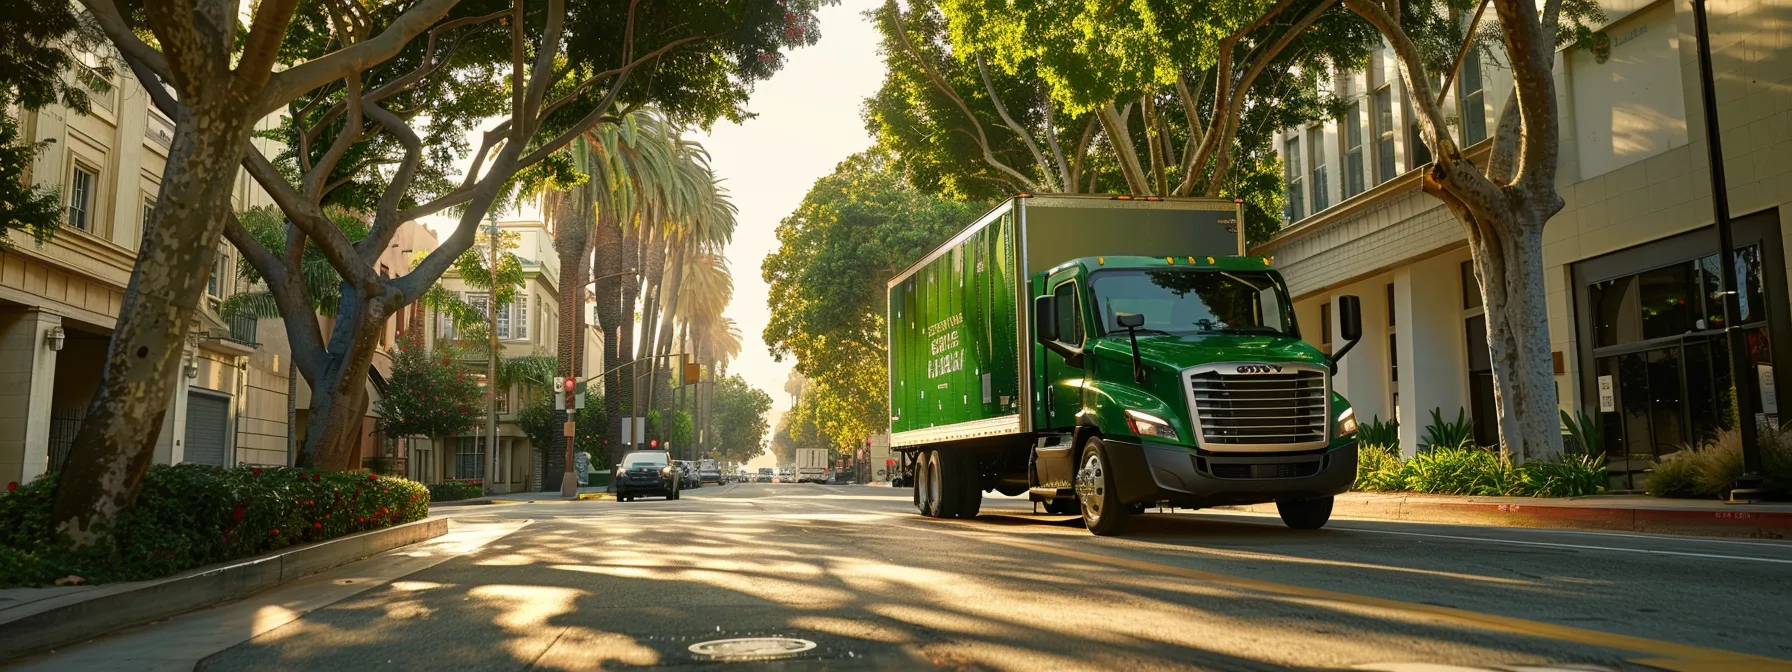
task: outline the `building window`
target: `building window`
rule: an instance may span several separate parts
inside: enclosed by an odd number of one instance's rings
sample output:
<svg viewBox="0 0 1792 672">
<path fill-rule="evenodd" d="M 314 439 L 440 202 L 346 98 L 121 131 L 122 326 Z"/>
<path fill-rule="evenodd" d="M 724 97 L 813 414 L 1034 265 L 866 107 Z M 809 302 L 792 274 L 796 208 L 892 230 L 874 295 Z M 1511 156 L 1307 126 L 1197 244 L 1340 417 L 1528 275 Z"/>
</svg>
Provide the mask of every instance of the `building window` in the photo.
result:
<svg viewBox="0 0 1792 672">
<path fill-rule="evenodd" d="M 226 277 L 229 271 L 229 261 L 228 252 L 224 250 L 217 250 L 214 255 L 207 285 L 207 296 L 214 299 L 223 299 L 222 290 L 224 286 Z"/>
<path fill-rule="evenodd" d="M 500 305 L 497 311 L 495 328 L 498 338 L 508 340 L 510 336 L 512 308 L 514 304 L 514 301 Z"/>
<path fill-rule="evenodd" d="M 1344 163 L 1345 174 L 1343 179 L 1344 199 L 1365 191 L 1363 134 L 1360 103 L 1352 102 L 1343 115 Z"/>
<path fill-rule="evenodd" d="M 1462 305 L 1465 310 L 1478 308 L 1482 307 L 1482 299 L 1479 282 L 1476 277 L 1472 260 L 1461 262 L 1460 267 L 1462 299 Z"/>
<path fill-rule="evenodd" d="M 75 164 L 71 174 L 68 208 L 68 223 L 71 227 L 88 232 L 93 232 L 92 214 L 94 206 L 95 192 L 98 181 L 97 173 L 83 165 Z"/>
<path fill-rule="evenodd" d="M 1317 213 L 1329 207 L 1328 190 L 1323 140 L 1324 130 L 1322 126 L 1312 126 L 1307 131 L 1307 142 L 1310 182 L 1310 188 L 1312 192 L 1312 213 Z"/>
<path fill-rule="evenodd" d="M 462 479 L 483 478 L 485 462 L 485 437 L 456 437 L 455 442 L 456 447 L 455 460 L 455 478 Z"/>
<path fill-rule="evenodd" d="M 1459 88 L 1460 115 L 1462 120 L 1463 146 L 1472 145 L 1487 137 L 1486 118 L 1481 63 L 1478 49 L 1470 49 L 1464 58 L 1458 78 Z"/>
<path fill-rule="evenodd" d="M 436 336 L 437 340 L 446 341 L 452 341 L 457 339 L 457 332 L 454 321 L 449 313 L 437 309 L 436 314 Z M 455 293 L 451 291 L 448 293 L 452 296 Z"/>
<path fill-rule="evenodd" d="M 511 391 L 507 388 L 498 393 L 495 398 L 496 413 L 500 414 L 508 414 L 510 411 L 510 403 Z"/>
<path fill-rule="evenodd" d="M 1474 427 L 1474 438 L 1477 445 L 1485 446 L 1498 445 L 1498 427 L 1493 378 L 1490 355 L 1487 343 L 1487 329 L 1485 316 L 1478 309 L 1475 314 L 1465 319 L 1465 327 L 1471 407 L 1469 411 Z"/>
<path fill-rule="evenodd" d="M 1372 132 L 1376 146 L 1376 178 L 1378 182 L 1391 179 L 1397 175 L 1395 155 L 1395 127 L 1391 92 L 1392 86 L 1383 86 L 1374 93 L 1372 101 L 1373 106 L 1372 115 L 1375 125 Z"/>
<path fill-rule="evenodd" d="M 529 319 L 534 297 L 525 293 L 524 290 L 519 290 L 518 310 L 516 311 L 512 337 L 516 340 L 529 340 Z"/>
<path fill-rule="evenodd" d="M 1304 219 L 1304 190 L 1303 171 L 1301 165 L 1301 157 L 1300 138 L 1296 135 L 1291 135 L 1284 142 L 1285 179 L 1286 193 L 1286 217 L 1291 223 Z"/>
<path fill-rule="evenodd" d="M 155 203 L 153 199 L 145 198 L 142 206 L 141 221 L 141 231 L 145 232 L 149 230 L 154 210 Z"/>
</svg>

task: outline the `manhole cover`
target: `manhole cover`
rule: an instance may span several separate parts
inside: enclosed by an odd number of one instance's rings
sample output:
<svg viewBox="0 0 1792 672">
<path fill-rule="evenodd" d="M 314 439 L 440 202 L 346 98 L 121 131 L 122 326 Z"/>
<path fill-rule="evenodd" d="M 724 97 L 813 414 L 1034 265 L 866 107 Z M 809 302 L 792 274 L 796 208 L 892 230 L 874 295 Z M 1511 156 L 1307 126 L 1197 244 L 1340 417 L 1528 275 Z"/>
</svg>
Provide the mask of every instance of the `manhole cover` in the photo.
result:
<svg viewBox="0 0 1792 672">
<path fill-rule="evenodd" d="M 702 642 L 689 646 L 689 651 L 699 659 L 719 661 L 759 661 L 792 657 L 815 648 L 817 643 L 808 640 L 779 637 L 751 637 L 725 639 Z"/>
</svg>

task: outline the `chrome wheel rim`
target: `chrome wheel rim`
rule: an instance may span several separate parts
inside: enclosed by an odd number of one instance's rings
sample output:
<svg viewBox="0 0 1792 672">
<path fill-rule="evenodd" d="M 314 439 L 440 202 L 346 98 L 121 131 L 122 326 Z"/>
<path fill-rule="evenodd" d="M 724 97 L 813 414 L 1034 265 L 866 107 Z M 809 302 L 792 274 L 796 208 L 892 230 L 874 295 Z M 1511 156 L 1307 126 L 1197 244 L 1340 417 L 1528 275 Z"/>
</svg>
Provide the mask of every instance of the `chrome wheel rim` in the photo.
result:
<svg viewBox="0 0 1792 672">
<path fill-rule="evenodd" d="M 1076 475 L 1075 490 L 1085 518 L 1092 523 L 1099 521 L 1103 512 L 1103 500 L 1105 496 L 1105 469 L 1098 450 L 1088 450 L 1083 465 Z"/>
</svg>

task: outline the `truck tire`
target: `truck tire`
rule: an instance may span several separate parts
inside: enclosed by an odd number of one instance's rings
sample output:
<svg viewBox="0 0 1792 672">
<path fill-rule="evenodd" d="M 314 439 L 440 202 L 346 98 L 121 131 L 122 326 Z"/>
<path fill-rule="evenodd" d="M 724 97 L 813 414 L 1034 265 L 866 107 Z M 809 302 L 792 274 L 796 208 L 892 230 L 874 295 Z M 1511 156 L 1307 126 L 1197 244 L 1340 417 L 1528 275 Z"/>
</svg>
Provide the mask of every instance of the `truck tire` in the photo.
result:
<svg viewBox="0 0 1792 672">
<path fill-rule="evenodd" d="M 937 469 L 939 500 L 936 506 L 936 516 L 944 518 L 975 518 L 980 510 L 982 495 L 981 485 L 975 456 L 967 451 L 956 450 L 952 451 L 935 451 L 933 459 Z"/>
<path fill-rule="evenodd" d="M 923 516 L 938 517 L 941 495 L 939 486 L 937 464 L 938 454 L 931 450 L 920 451 L 916 466 L 917 470 L 916 481 L 920 502 L 920 511 Z"/>
<path fill-rule="evenodd" d="M 1328 496 L 1323 498 L 1304 500 L 1277 500 L 1276 505 L 1281 518 L 1288 528 L 1299 530 L 1314 530 L 1322 528 L 1328 521 L 1333 508 L 1334 497 Z"/>
<path fill-rule="evenodd" d="M 1086 528 L 1097 536 L 1110 536 L 1118 534 L 1125 526 L 1130 510 L 1120 499 L 1115 477 L 1103 443 L 1099 437 L 1092 437 L 1086 443 L 1079 461 L 1081 465 L 1075 477 L 1077 499 Z"/>
</svg>

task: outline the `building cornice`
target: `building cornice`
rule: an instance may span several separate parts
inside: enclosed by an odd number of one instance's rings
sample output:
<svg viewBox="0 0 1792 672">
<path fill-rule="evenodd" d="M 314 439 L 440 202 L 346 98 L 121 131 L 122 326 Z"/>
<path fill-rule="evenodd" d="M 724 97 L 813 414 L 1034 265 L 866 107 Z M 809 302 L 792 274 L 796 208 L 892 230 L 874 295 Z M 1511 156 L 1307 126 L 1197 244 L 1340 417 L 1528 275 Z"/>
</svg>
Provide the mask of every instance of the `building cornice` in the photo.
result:
<svg viewBox="0 0 1792 672">
<path fill-rule="evenodd" d="M 1347 219 L 1366 210 L 1383 205 L 1396 198 L 1418 189 L 1423 171 L 1432 164 L 1427 164 L 1388 180 L 1280 231 L 1270 239 L 1250 249 L 1251 254 L 1257 256 L 1273 256 L 1274 249 L 1288 242 L 1323 230 L 1331 225 Z M 1470 147 L 1463 152 L 1464 158 L 1477 165 L 1482 165 L 1491 153 L 1493 139 L 1489 138 Z"/>
</svg>

